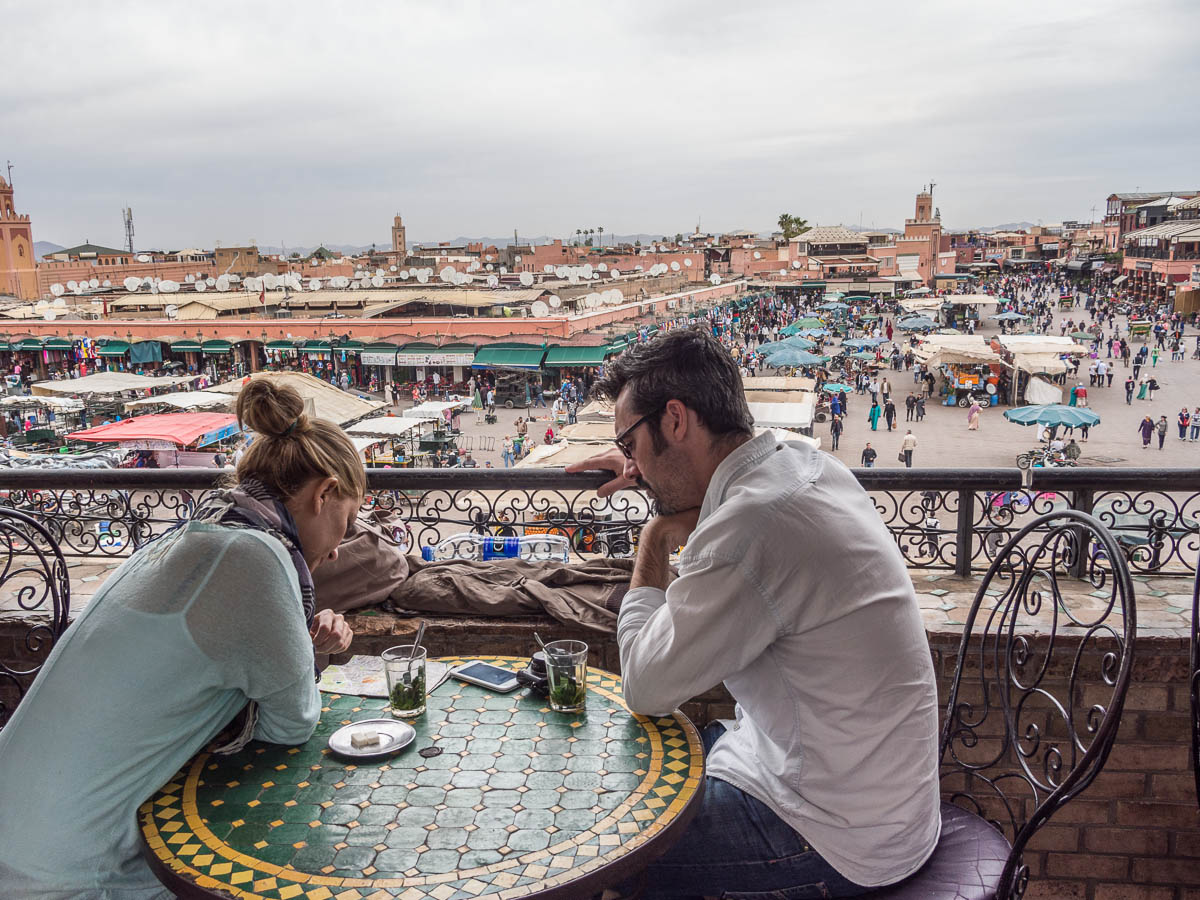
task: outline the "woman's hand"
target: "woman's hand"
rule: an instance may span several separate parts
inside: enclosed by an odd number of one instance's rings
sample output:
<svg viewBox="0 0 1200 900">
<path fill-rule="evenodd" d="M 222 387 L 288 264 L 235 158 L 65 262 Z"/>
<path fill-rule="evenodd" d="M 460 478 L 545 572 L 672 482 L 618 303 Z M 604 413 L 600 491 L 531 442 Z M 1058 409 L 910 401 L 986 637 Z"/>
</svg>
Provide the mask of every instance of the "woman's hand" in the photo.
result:
<svg viewBox="0 0 1200 900">
<path fill-rule="evenodd" d="M 580 462 L 571 464 L 565 467 L 566 473 L 574 473 L 593 470 L 607 470 L 616 473 L 616 477 L 597 489 L 598 497 L 605 498 L 620 490 L 636 487 L 636 481 L 624 477 L 623 473 L 626 460 L 620 449 L 614 447 Z"/>
<path fill-rule="evenodd" d="M 315 616 L 310 632 L 315 653 L 339 653 L 349 649 L 353 636 L 352 628 L 345 622 L 344 615 L 326 609 L 318 612 Z"/>
</svg>

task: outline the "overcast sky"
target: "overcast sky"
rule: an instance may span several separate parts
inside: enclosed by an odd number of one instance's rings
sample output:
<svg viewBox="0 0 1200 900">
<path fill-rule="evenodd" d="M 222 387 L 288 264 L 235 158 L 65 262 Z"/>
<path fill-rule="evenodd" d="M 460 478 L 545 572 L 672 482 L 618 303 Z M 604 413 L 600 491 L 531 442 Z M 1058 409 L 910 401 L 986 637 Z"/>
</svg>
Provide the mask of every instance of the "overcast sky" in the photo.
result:
<svg viewBox="0 0 1200 900">
<path fill-rule="evenodd" d="M 488 235 L 561 235 L 591 226 L 621 233 L 749 228 L 769 231 L 784 210 L 818 223 L 902 226 L 917 190 L 931 179 L 947 227 L 1089 218 L 1111 191 L 1200 188 L 1199 4 L 1192 0 L 948 2 L 740 2 L 698 0 L 408 3 L 255 2 L 53 3 L 0 0 L 0 40 L 7 77 L 0 81 L 0 161 L 12 159 L 18 207 L 33 217 L 35 240 L 122 244 L 121 208 L 133 206 L 139 248 L 238 244 L 254 238 L 262 245 L 387 242 L 392 215 L 400 212 L 414 241 Z"/>
</svg>

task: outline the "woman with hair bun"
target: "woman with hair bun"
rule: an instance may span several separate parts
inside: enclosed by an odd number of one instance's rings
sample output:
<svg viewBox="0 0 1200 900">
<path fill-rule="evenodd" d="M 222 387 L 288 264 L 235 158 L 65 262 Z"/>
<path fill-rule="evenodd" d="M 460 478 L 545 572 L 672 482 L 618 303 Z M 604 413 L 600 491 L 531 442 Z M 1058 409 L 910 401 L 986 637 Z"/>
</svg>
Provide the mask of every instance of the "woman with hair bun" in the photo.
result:
<svg viewBox="0 0 1200 900">
<path fill-rule="evenodd" d="M 249 380 L 237 399 L 238 420 L 257 435 L 236 468 L 236 485 L 214 493 L 187 522 L 138 551 L 112 574 L 56 645 L 23 701 L 0 734 L 0 897 L 145 900 L 171 897 L 140 857 L 136 811 L 179 767 L 232 723 L 231 738 L 213 752 L 233 752 L 252 739 L 284 744 L 303 744 L 315 730 L 321 707 L 314 676 L 314 654 L 345 651 L 353 635 L 340 615 L 327 610 L 315 614 L 311 571 L 332 559 L 365 494 L 365 471 L 353 446 L 337 425 L 307 416 L 299 394 L 267 377 Z"/>
</svg>

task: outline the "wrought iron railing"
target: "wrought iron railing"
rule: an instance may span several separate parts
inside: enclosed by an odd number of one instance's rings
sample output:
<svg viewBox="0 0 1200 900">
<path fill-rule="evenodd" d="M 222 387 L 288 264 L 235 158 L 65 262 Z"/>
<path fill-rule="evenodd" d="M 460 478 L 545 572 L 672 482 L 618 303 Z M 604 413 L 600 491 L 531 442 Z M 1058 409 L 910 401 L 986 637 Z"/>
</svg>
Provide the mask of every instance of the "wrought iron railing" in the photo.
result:
<svg viewBox="0 0 1200 900">
<path fill-rule="evenodd" d="M 855 469 L 910 567 L 966 573 L 986 568 L 1009 537 L 1038 515 L 1068 507 L 1093 514 L 1114 534 L 1134 573 L 1192 575 L 1200 552 L 1200 469 L 1083 468 L 1023 471 L 1015 469 Z M 595 489 L 609 479 L 606 473 L 567 474 L 557 469 L 370 470 L 368 504 L 391 515 L 390 524 L 412 551 L 460 531 L 495 534 L 518 534 L 549 530 L 569 537 L 576 557 L 631 555 L 652 507 L 636 490 L 601 499 Z M 190 514 L 223 475 L 216 470 L 93 470 L 40 469 L 0 471 L 0 504 L 33 514 L 59 542 L 66 557 L 124 557 Z"/>
</svg>

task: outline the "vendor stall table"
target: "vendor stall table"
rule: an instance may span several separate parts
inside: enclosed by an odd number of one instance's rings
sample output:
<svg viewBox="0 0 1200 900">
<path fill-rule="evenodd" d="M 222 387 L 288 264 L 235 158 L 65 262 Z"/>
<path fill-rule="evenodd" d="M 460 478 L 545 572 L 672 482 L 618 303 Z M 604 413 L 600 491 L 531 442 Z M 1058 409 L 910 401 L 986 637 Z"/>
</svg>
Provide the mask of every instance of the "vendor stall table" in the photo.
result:
<svg viewBox="0 0 1200 900">
<path fill-rule="evenodd" d="M 703 749 L 694 725 L 680 713 L 656 719 L 633 715 L 623 706 L 620 676 L 592 668 L 584 714 L 554 714 L 544 699 L 520 691 L 502 695 L 450 679 L 429 694 L 427 713 L 415 722 L 416 740 L 394 756 L 370 762 L 339 759 L 327 747 L 328 736 L 343 724 L 387 715 L 385 700 L 325 693 L 320 725 L 308 743 L 294 748 L 254 743 L 235 755 L 220 757 L 202 751 L 138 811 L 146 856 L 157 876 L 180 897 L 324 900 L 339 896 L 445 900 L 480 896 L 560 898 L 589 897 L 644 868 L 677 840 L 698 808 L 703 791 Z M 488 661 L 517 671 L 525 661 L 495 656 Z"/>
</svg>

